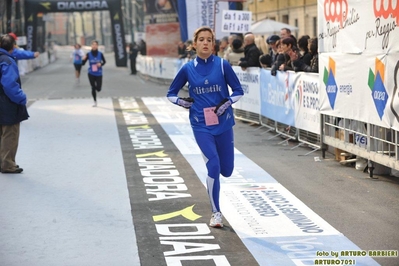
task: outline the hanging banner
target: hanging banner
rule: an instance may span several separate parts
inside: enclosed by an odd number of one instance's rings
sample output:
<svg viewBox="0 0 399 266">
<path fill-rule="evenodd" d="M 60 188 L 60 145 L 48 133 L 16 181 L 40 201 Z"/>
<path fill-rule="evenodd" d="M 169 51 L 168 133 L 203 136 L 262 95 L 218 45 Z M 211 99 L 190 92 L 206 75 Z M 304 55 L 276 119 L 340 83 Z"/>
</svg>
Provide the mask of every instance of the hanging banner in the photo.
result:
<svg viewBox="0 0 399 266">
<path fill-rule="evenodd" d="M 389 0 L 385 1 L 377 0 L 358 1 L 354 0 L 323 0 L 318 2 L 318 20 L 319 30 L 318 34 L 319 40 L 319 52 L 364 53 L 368 53 L 399 52 L 399 47 L 397 44 L 399 40 L 399 4 L 394 4 L 395 0 Z"/>
<path fill-rule="evenodd" d="M 252 12 L 248 11 L 227 10 L 223 10 L 222 19 L 222 32 L 226 32 L 245 33 L 250 31 L 252 22 Z"/>
<path fill-rule="evenodd" d="M 25 30 L 27 38 L 27 50 L 36 51 L 37 49 L 37 19 L 38 13 L 67 12 L 99 11 L 109 10 L 110 12 L 112 27 L 112 31 L 114 46 L 114 50 L 116 66 L 121 67 L 127 67 L 127 53 L 125 48 L 126 46 L 124 28 L 122 19 L 121 2 L 120 0 L 107 0 L 93 1 L 89 0 L 73 1 L 61 1 L 51 0 L 44 2 L 36 0 L 25 0 Z"/>
<path fill-rule="evenodd" d="M 180 31 L 179 18 L 177 12 L 177 0 L 167 0 L 163 1 L 145 0 L 145 10 L 146 39 L 147 55 L 156 56 L 164 56 L 176 58 L 178 54 L 177 49 L 178 43 L 180 40 Z"/>
<path fill-rule="evenodd" d="M 352 119 L 385 127 L 389 127 L 390 125 L 388 110 L 392 89 L 386 86 L 388 70 L 386 66 L 387 60 L 387 55 L 365 55 L 337 54 L 326 54 L 320 57 L 319 66 L 320 64 L 320 111 L 324 114 Z"/>
</svg>

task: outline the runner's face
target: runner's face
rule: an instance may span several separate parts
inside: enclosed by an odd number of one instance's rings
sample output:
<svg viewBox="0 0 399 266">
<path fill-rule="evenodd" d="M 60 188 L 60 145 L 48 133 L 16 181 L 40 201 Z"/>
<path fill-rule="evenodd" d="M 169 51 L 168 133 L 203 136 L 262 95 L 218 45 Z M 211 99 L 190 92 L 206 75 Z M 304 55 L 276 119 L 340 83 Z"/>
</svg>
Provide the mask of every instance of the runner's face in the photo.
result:
<svg viewBox="0 0 399 266">
<path fill-rule="evenodd" d="M 196 49 L 197 55 L 201 58 L 205 59 L 209 57 L 212 53 L 214 44 L 213 40 L 213 36 L 211 32 L 207 31 L 201 31 L 198 35 L 197 41 L 193 43 L 194 48 Z"/>
<path fill-rule="evenodd" d="M 93 50 L 97 50 L 98 48 L 98 44 L 95 42 L 94 41 L 91 45 L 91 47 Z"/>
</svg>

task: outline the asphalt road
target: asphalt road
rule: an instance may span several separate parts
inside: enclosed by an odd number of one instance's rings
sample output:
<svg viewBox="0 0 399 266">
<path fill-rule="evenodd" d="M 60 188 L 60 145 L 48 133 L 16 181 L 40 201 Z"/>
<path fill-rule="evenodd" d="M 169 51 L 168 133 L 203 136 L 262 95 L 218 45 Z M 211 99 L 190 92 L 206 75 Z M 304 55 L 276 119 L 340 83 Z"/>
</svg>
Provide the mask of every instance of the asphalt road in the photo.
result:
<svg viewBox="0 0 399 266">
<path fill-rule="evenodd" d="M 291 148 L 299 144 L 294 142 L 281 143 L 282 139 L 277 137 L 272 139 L 273 133 L 264 133 L 263 129 L 257 129 L 256 125 L 245 122 L 237 121 L 235 128 L 235 144 L 237 149 L 267 172 L 294 195 L 332 226 L 363 250 L 399 250 L 399 181 L 397 177 L 377 176 L 379 179 L 371 179 L 368 175 L 351 167 L 343 166 L 334 160 L 333 154 L 328 153 L 325 159 L 321 159 L 321 152 L 317 151 L 305 156 L 302 156 L 312 150 L 306 147 Z M 51 64 L 22 77 L 23 87 L 30 101 L 61 99 L 91 99 L 91 93 L 85 66 L 82 71 L 81 81 L 79 85 L 75 85 L 74 70 L 69 60 L 67 52 L 58 51 L 58 60 Z M 129 75 L 128 68 L 116 68 L 113 59 L 113 54 L 105 54 L 107 62 L 104 68 L 103 90 L 99 94 L 99 106 L 103 99 L 127 97 L 133 97 L 137 99 L 143 97 L 164 97 L 168 88 L 167 85 L 155 83 L 137 75 Z M 378 258 L 374 260 L 383 265 L 399 265 L 399 258 Z"/>
</svg>

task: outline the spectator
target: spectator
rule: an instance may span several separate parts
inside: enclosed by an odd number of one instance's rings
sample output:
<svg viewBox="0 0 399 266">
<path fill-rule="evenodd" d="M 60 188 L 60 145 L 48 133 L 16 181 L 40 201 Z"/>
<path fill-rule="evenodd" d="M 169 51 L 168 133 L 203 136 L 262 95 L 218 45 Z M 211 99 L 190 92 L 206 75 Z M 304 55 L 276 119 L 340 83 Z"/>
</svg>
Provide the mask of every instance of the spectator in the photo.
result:
<svg viewBox="0 0 399 266">
<path fill-rule="evenodd" d="M 234 40 L 238 38 L 238 35 L 234 34 L 231 34 L 228 38 L 228 46 L 225 51 L 224 58 L 224 59 L 228 60 L 229 53 L 231 53 L 233 49 L 233 45 L 232 44 Z"/>
<path fill-rule="evenodd" d="M 287 28 L 282 28 L 280 31 L 280 38 L 283 39 L 289 37 L 290 37 L 291 33 L 291 30 Z"/>
<path fill-rule="evenodd" d="M 142 38 L 139 45 L 139 51 L 141 55 L 146 55 L 146 43 Z"/>
<path fill-rule="evenodd" d="M 266 40 L 266 42 L 269 46 L 269 51 L 268 53 L 261 56 L 260 59 L 260 60 L 262 67 L 271 67 L 277 59 L 278 52 L 276 44 L 277 41 L 280 40 L 280 37 L 276 35 L 270 35 Z"/>
<path fill-rule="evenodd" d="M 272 65 L 271 71 L 271 75 L 275 76 L 277 74 L 277 70 L 279 70 L 280 66 L 285 63 L 286 60 L 285 55 L 282 50 L 281 45 L 281 41 L 283 40 L 279 39 L 281 40 L 277 40 L 275 46 L 276 44 L 277 53 L 275 61 Z"/>
<path fill-rule="evenodd" d="M 244 50 L 242 42 L 239 38 L 237 38 L 233 40 L 232 45 L 232 49 L 230 53 L 226 54 L 225 59 L 233 66 L 238 66 L 240 59 L 240 58 L 244 57 Z"/>
<path fill-rule="evenodd" d="M 18 68 L 12 54 L 15 44 L 15 39 L 8 34 L 7 34 L 0 37 L 0 117 L 0 141 L 1 173 L 20 173 L 24 170 L 18 166 L 15 162 L 19 139 L 20 129 L 20 122 L 27 120 L 29 116 L 26 107 L 27 98 L 21 87 L 21 83 Z"/>
<path fill-rule="evenodd" d="M 295 59 L 294 60 L 299 58 L 300 57 L 299 50 L 296 45 L 296 41 L 293 38 L 289 37 L 281 40 L 281 48 L 283 52 L 285 55 L 285 60 L 284 64 L 280 65 L 279 70 L 284 71 L 290 70 L 294 70 L 294 67 L 292 63 L 293 60 L 291 58 Z"/>
<path fill-rule="evenodd" d="M 136 75 L 137 73 L 136 64 L 136 60 L 139 50 L 137 45 L 136 42 L 134 42 L 130 44 L 129 49 L 129 57 L 130 61 L 131 75 Z"/>
<path fill-rule="evenodd" d="M 178 46 L 178 56 L 181 60 L 182 59 L 187 57 L 187 48 L 185 44 L 181 41 L 179 41 Z"/>
<path fill-rule="evenodd" d="M 228 46 L 228 37 L 226 36 L 222 38 L 219 44 L 219 49 L 217 53 L 218 56 L 222 58 L 224 58 L 224 55 L 227 50 Z"/>
<path fill-rule="evenodd" d="M 312 54 L 312 58 L 310 62 L 310 65 L 306 65 L 303 61 L 304 60 L 295 60 L 295 58 L 296 57 L 292 58 L 294 66 L 296 71 L 300 71 L 317 73 L 319 72 L 318 59 L 318 42 L 317 38 L 313 38 L 309 39 L 308 44 L 309 53 Z"/>
<path fill-rule="evenodd" d="M 300 38 L 299 39 L 297 43 L 301 54 L 300 59 L 301 60 L 307 65 L 310 65 L 311 57 L 312 59 L 312 54 L 309 53 L 308 44 L 308 40 L 311 38 L 307 35 L 305 35 Z"/>
<path fill-rule="evenodd" d="M 257 46 L 255 44 L 255 38 L 253 34 L 251 33 L 247 33 L 244 38 L 244 58 L 241 58 L 240 61 L 239 66 L 241 66 L 243 70 L 244 70 L 249 67 L 260 67 L 259 56 L 260 58 L 261 53 Z"/>
<path fill-rule="evenodd" d="M 12 56 L 16 58 L 17 60 L 21 60 L 32 59 L 36 58 L 41 54 L 38 52 L 27 51 L 20 48 L 16 45 L 17 37 L 14 33 L 10 32 L 12 33 L 7 34 L 14 40 L 14 48 L 12 52 Z"/>
</svg>

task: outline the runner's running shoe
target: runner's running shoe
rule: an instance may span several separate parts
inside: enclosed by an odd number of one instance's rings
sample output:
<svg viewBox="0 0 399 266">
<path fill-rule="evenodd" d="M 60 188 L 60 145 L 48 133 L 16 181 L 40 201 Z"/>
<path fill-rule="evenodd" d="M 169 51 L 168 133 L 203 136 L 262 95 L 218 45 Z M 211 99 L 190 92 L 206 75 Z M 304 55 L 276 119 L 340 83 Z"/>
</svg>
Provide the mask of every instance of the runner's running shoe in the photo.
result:
<svg viewBox="0 0 399 266">
<path fill-rule="evenodd" d="M 221 212 L 216 212 L 214 213 L 213 213 L 211 217 L 209 226 L 217 228 L 221 228 L 223 227 L 222 214 Z"/>
</svg>

